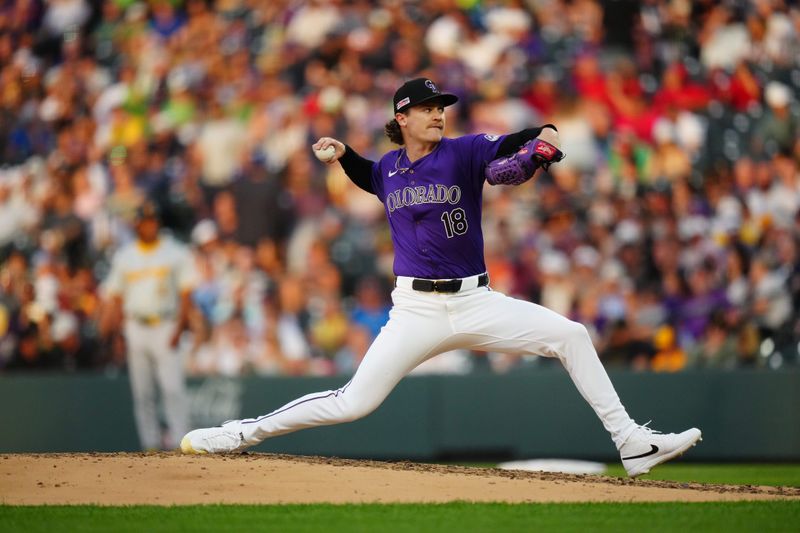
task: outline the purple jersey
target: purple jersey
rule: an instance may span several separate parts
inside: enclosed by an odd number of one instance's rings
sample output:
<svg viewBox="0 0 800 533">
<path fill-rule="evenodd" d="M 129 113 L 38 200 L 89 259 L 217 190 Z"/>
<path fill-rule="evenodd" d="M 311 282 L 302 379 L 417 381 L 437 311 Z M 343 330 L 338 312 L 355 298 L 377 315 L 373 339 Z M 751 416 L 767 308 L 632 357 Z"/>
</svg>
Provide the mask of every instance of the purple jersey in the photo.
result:
<svg viewBox="0 0 800 533">
<path fill-rule="evenodd" d="M 384 204 L 395 250 L 394 275 L 433 279 L 446 279 L 467 277 L 485 272 L 481 223 L 482 193 L 485 165 L 493 159 L 504 136 L 484 135 L 479 134 L 450 139 L 445 137 L 431 153 L 413 162 L 409 161 L 404 149 L 388 152 L 373 166 L 371 179 L 374 191 Z"/>
</svg>

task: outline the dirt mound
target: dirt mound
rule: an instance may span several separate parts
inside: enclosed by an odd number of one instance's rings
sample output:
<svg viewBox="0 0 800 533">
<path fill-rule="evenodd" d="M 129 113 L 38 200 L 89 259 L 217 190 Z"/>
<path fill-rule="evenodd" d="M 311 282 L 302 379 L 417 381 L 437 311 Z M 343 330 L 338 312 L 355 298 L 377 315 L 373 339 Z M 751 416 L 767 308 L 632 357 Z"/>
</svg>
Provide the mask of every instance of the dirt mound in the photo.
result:
<svg viewBox="0 0 800 533">
<path fill-rule="evenodd" d="M 116 454 L 79 453 L 75 454 L 0 454 L 0 504 L 95 504 L 108 505 L 153 504 L 161 505 L 226 503 L 255 504 L 299 503 L 375 503 L 476 501 L 487 502 L 578 502 L 601 501 L 633 502 L 654 501 L 723 501 L 784 498 L 800 499 L 800 488 L 716 485 L 634 480 L 607 477 L 555 474 L 397 462 L 384 462 L 263 454 L 247 454 L 235 456 L 185 456 L 174 453 L 122 453 Z"/>
</svg>

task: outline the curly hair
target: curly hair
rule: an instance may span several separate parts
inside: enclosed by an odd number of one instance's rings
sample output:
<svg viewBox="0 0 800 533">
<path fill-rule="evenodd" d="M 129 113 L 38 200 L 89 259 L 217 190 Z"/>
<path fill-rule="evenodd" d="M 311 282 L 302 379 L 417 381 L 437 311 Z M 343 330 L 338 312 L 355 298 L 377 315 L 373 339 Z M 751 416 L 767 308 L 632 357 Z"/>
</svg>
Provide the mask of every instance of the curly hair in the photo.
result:
<svg viewBox="0 0 800 533">
<path fill-rule="evenodd" d="M 401 129 L 396 119 L 392 119 L 392 120 L 386 123 L 384 128 L 384 132 L 391 142 L 400 146 L 404 145 L 404 142 Z"/>
</svg>

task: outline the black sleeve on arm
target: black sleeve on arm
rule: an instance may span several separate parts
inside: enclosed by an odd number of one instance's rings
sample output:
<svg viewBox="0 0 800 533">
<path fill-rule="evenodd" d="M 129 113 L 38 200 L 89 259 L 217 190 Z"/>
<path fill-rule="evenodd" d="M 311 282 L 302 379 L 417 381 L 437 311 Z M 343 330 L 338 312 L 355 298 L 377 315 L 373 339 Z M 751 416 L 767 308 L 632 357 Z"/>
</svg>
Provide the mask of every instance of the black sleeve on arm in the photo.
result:
<svg viewBox="0 0 800 533">
<path fill-rule="evenodd" d="M 509 156 L 515 152 L 525 143 L 539 136 L 542 131 L 546 126 L 556 130 L 558 129 L 552 124 L 546 124 L 540 127 L 524 129 L 520 131 L 506 136 L 499 146 L 495 158 Z"/>
<path fill-rule="evenodd" d="M 365 191 L 372 194 L 376 194 L 372 187 L 371 178 L 373 163 L 372 161 L 362 157 L 346 144 L 345 146 L 345 153 L 339 160 L 346 174 L 351 180 L 355 184 L 360 188 Z"/>
</svg>

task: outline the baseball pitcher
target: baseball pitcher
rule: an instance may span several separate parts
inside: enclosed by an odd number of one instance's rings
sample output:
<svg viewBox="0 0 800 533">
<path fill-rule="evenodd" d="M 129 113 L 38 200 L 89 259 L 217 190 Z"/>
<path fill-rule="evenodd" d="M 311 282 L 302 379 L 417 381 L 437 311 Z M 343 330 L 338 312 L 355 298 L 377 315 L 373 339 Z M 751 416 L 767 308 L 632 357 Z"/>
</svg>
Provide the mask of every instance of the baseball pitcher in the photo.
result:
<svg viewBox="0 0 800 533">
<path fill-rule="evenodd" d="M 127 361 L 133 397 L 135 419 L 142 448 L 148 450 L 177 447 L 179 438 L 188 430 L 188 398 L 186 393 L 183 361 L 177 349 L 179 337 L 187 322 L 190 291 L 194 280 L 192 259 L 187 247 L 160 232 L 158 211 L 152 203 L 145 203 L 137 212 L 135 227 L 138 239 L 117 250 L 112 259 L 111 270 L 104 284 L 104 290 L 112 309 L 104 329 L 108 330 L 119 316 L 122 320 L 127 348 Z M 157 396 L 159 392 L 162 399 L 167 427 L 166 437 L 162 439 L 158 413 Z"/>
<path fill-rule="evenodd" d="M 581 394 L 597 414 L 616 445 L 629 476 L 647 473 L 652 467 L 683 453 L 700 439 L 701 433 L 696 427 L 679 434 L 662 434 L 636 423 L 629 417 L 596 353 L 585 327 L 537 304 L 511 298 L 490 289 L 484 261 L 481 225 L 482 191 L 486 180 L 492 185 L 519 185 L 530 179 L 539 167 L 546 167 L 564 158 L 555 126 L 548 125 L 505 135 L 468 135 L 456 138 L 444 138 L 445 108 L 457 102 L 457 96 L 441 92 L 431 79 L 419 78 L 404 83 L 393 96 L 394 119 L 386 125 L 386 135 L 402 148 L 387 153 L 377 162 L 367 160 L 336 139 L 323 137 L 311 147 L 330 163 L 338 161 L 353 182 L 383 202 L 395 250 L 394 272 L 397 278 L 389 320 L 371 346 L 352 379 L 340 389 L 309 394 L 260 417 L 226 422 L 221 427 L 198 429 L 187 434 L 180 444 L 184 453 L 214 453 L 238 451 L 272 437 L 311 427 L 351 421 L 365 416 L 378 407 L 395 385 L 417 365 L 440 353 L 458 348 L 559 358 Z"/>
</svg>

